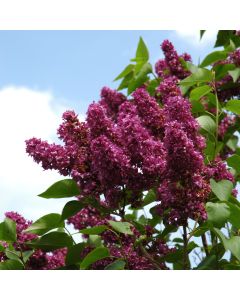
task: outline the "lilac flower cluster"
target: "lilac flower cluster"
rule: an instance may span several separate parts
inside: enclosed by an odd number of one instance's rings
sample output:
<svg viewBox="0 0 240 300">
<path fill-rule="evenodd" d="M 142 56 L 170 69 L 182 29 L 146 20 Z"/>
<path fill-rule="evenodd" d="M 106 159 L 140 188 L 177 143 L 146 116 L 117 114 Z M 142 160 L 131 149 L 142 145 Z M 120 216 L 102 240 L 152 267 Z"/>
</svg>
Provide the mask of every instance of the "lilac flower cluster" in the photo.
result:
<svg viewBox="0 0 240 300">
<path fill-rule="evenodd" d="M 150 96 L 146 90 L 142 88 L 137 89 L 133 94 L 133 99 L 129 100 L 122 94 L 104 87 L 101 93 L 101 100 L 97 103 L 91 104 L 88 109 L 86 122 L 79 122 L 75 113 L 70 111 L 64 113 L 63 118 L 64 122 L 60 126 L 58 130 L 59 137 L 64 141 L 64 145 L 49 144 L 38 139 L 34 138 L 26 141 L 27 146 L 26 151 L 37 163 L 41 163 L 44 169 L 55 169 L 64 175 L 70 175 L 76 180 L 79 185 L 83 195 L 95 195 L 96 198 L 103 194 L 106 199 L 105 203 L 113 204 L 112 195 L 120 195 L 123 188 L 132 190 L 135 196 L 131 199 L 134 205 L 142 191 L 147 189 L 162 176 L 165 166 L 165 152 L 161 137 L 163 133 L 164 121 L 164 116 L 163 111 L 154 98 Z"/>
<path fill-rule="evenodd" d="M 191 74 L 185 67 L 186 62 L 191 61 L 191 57 L 187 54 L 178 55 L 172 44 L 166 39 L 161 46 L 165 57 L 156 63 L 155 68 L 160 84 L 156 89 L 156 96 L 151 96 L 145 86 L 136 89 L 129 99 L 123 94 L 105 87 L 101 91 L 100 100 L 91 104 L 88 108 L 86 122 L 80 122 L 74 111 L 68 111 L 63 114 L 63 122 L 58 129 L 57 134 L 64 144 L 58 145 L 49 143 L 36 138 L 26 141 L 26 151 L 37 163 L 41 163 L 43 169 L 54 169 L 64 176 L 68 175 L 76 181 L 81 191 L 79 201 L 90 196 L 96 200 L 105 213 L 89 204 L 67 221 L 77 230 L 102 225 L 108 225 L 108 220 L 115 220 L 113 215 L 118 214 L 124 221 L 124 214 L 125 206 L 141 207 L 143 192 L 152 189 L 157 190 L 157 212 L 164 220 L 165 224 L 186 225 L 188 218 L 198 221 L 206 220 L 205 204 L 211 191 L 209 181 L 211 177 L 218 181 L 225 179 L 234 181 L 232 174 L 228 171 L 225 163 L 219 158 L 206 166 L 204 162 L 203 151 L 205 147 L 205 139 L 199 134 L 199 125 L 192 115 L 190 102 L 182 94 L 177 82 Z M 93 264 L 92 269 L 103 269 L 117 258 L 125 259 L 128 269 L 156 269 L 155 261 L 159 262 L 158 267 L 165 269 L 165 265 L 161 263 L 163 257 L 176 249 L 170 249 L 161 239 L 154 237 L 150 243 L 141 244 L 137 243 L 140 233 L 133 227 L 134 235 L 114 234 L 111 230 L 107 230 L 101 234 L 102 243 L 109 249 L 111 257 L 99 261 Z M 66 253 L 66 249 L 61 249 L 47 254 L 39 249 L 30 257 L 28 269 L 55 269 L 63 266 Z M 228 129 L 234 123 L 234 118 L 226 116 L 219 125 L 219 137 L 223 139 Z M 228 95 L 221 88 L 232 80 L 231 76 L 225 76 L 216 86 L 221 99 L 225 100 Z M 237 49 L 227 58 L 227 63 L 231 62 L 240 65 L 240 53 Z M 154 229 L 147 224 L 144 235 L 153 237 Z M 23 229 L 19 230 L 18 240 L 31 240 L 35 236 L 21 236 Z M 82 258 L 93 249 L 90 245 L 81 252 Z M 84 240 L 89 237 L 84 235 Z"/>
<path fill-rule="evenodd" d="M 232 98 L 233 97 L 239 97 L 240 95 L 240 89 L 239 85 L 240 81 L 239 77 L 235 83 L 233 82 L 233 78 L 228 74 L 221 79 L 217 81 L 216 82 L 216 86 L 218 93 L 218 97 L 221 101 L 225 101 Z M 224 60 L 219 61 L 214 65 L 218 65 L 233 64 L 238 68 L 240 67 L 240 47 L 229 54 L 229 56 Z"/>
<path fill-rule="evenodd" d="M 173 44 L 169 41 L 168 40 L 164 40 L 161 46 L 162 50 L 164 54 L 165 58 L 158 61 L 155 66 L 155 70 L 159 77 L 163 78 L 171 76 L 175 76 L 180 79 L 182 79 L 190 75 L 189 71 L 186 70 L 183 64 L 183 62 L 191 61 L 191 57 L 189 54 L 185 53 L 179 56 L 174 48 Z"/>
<path fill-rule="evenodd" d="M 227 180 L 234 182 L 234 177 L 232 173 L 227 169 L 227 167 L 226 163 L 222 161 L 222 159 L 218 156 L 212 163 L 208 165 L 207 172 L 208 177 L 211 178 L 215 179 L 216 181 Z"/>
<path fill-rule="evenodd" d="M 22 247 L 25 242 L 32 240 L 36 238 L 36 235 L 34 234 L 24 232 L 31 224 L 33 222 L 28 221 L 23 217 L 19 214 L 15 212 L 6 212 L 5 215 L 8 218 L 14 221 L 16 223 L 17 239 L 19 245 L 20 243 L 21 247 Z M 18 247 L 17 245 L 16 247 Z"/>
<path fill-rule="evenodd" d="M 219 125 L 218 130 L 218 134 L 221 139 L 223 139 L 229 128 L 231 128 L 231 126 L 235 125 L 236 121 L 236 117 L 231 115 L 226 115 L 222 120 L 220 124 Z"/>
<path fill-rule="evenodd" d="M 171 81 L 171 88 L 168 95 L 165 88 L 167 85 L 165 81 L 170 79 L 166 79 L 160 84 L 159 91 L 165 91 L 162 95 L 164 106 L 164 112 L 166 121 L 165 126 L 165 130 L 163 142 L 167 152 L 166 159 L 167 164 L 166 171 L 164 178 L 158 189 L 158 199 L 160 203 L 157 210 L 165 218 L 168 223 L 179 225 L 185 225 L 189 217 L 193 219 L 202 220 L 206 219 L 206 213 L 204 208 L 204 204 L 210 191 L 209 184 L 203 176 L 205 168 L 202 151 L 205 146 L 204 138 L 198 132 L 199 126 L 197 122 L 191 114 L 191 107 L 189 101 L 180 95 L 174 96 L 175 92 L 179 93 L 177 85 L 174 88 L 174 81 Z"/>
<path fill-rule="evenodd" d="M 65 265 L 65 258 L 67 249 L 59 249 L 52 252 L 47 253 L 40 250 L 34 250 L 33 254 L 30 257 L 26 264 L 26 269 L 37 270 L 50 270 L 57 269 Z M 12 220 L 16 223 L 17 238 L 17 242 L 13 245 L 16 251 L 25 251 L 30 249 L 24 244 L 27 242 L 36 239 L 37 235 L 29 233 L 24 232 L 32 223 L 24 218 L 19 214 L 15 212 L 8 212 L 4 214 L 8 218 Z M 0 251 L 0 261 L 5 261 L 7 258 L 4 253 Z M 8 245 L 6 242 L 1 244 L 7 249 Z"/>
</svg>

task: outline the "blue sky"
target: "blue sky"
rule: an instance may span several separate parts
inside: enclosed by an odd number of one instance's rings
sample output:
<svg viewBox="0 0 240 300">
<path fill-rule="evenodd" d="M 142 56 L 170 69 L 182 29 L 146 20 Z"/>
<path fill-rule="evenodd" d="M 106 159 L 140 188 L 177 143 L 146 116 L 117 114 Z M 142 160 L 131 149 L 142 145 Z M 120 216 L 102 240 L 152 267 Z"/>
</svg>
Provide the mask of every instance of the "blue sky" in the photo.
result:
<svg viewBox="0 0 240 300">
<path fill-rule="evenodd" d="M 44 200 L 35 196 L 61 177 L 56 172 L 44 171 L 25 154 L 24 140 L 33 136 L 41 137 L 50 141 L 56 140 L 56 129 L 61 120 L 61 113 L 67 109 L 74 109 L 83 118 L 89 104 L 94 100 L 98 100 L 100 90 L 104 85 L 114 88 L 119 84 L 112 81 L 122 70 L 134 56 L 139 38 L 141 35 L 149 49 L 151 62 L 155 63 L 157 59 L 161 57 L 160 45 L 165 38 L 173 42 L 179 53 L 186 52 L 190 53 L 195 63 L 212 49 L 214 40 L 214 32 L 209 31 L 203 40 L 199 43 L 199 31 L 187 31 L 34 31 L 0 31 L 0 104 L 1 108 L 0 129 L 1 138 L 0 157 L 0 193 L 1 197 L 0 206 L 1 219 L 5 211 L 12 210 L 17 211 L 33 219 L 50 212 L 60 212 L 66 200 Z"/>
<path fill-rule="evenodd" d="M 179 52 L 190 52 L 195 62 L 209 50 L 209 42 L 197 43 L 198 35 L 196 31 L 196 37 L 193 41 L 191 36 L 185 39 L 183 35 L 170 31 L 2 31 L 0 34 L 1 45 L 0 50 L 0 87 L 12 84 L 18 86 L 26 86 L 33 89 L 42 90 L 51 90 L 56 97 L 68 100 L 66 104 L 81 112 L 86 110 L 89 103 L 93 100 L 97 100 L 101 87 L 105 85 L 116 87 L 112 80 L 127 64 L 130 58 L 134 56 L 139 37 L 142 36 L 148 46 L 151 57 L 151 62 L 154 63 L 162 54 L 159 47 L 161 43 L 165 38 L 169 38 L 174 44 Z"/>
</svg>

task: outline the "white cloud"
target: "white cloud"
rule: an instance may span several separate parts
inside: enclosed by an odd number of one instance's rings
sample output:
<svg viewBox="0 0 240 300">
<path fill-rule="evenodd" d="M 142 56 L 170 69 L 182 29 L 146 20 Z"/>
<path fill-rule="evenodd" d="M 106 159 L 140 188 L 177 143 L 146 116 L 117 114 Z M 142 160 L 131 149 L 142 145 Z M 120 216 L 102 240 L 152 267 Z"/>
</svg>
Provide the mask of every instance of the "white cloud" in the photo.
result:
<svg viewBox="0 0 240 300">
<path fill-rule="evenodd" d="M 53 183 L 61 178 L 57 172 L 51 171 L 43 171 L 41 167 L 34 162 L 25 152 L 25 140 L 35 136 L 50 141 L 55 140 L 57 127 L 61 121 L 61 115 L 65 108 L 58 105 L 52 105 L 56 102 L 51 92 L 44 92 L 32 90 L 24 87 L 17 87 L 11 86 L 0 89 L 0 109 L 1 113 L 0 118 L 0 192 L 0 219 L 2 219 L 5 211 L 13 210 L 18 211 L 28 218 L 35 219 L 46 213 L 53 212 L 60 212 L 66 200 L 51 199 L 47 200 L 35 196 L 40 193 Z"/>
<path fill-rule="evenodd" d="M 201 40 L 200 39 L 200 30 L 190 29 L 180 29 L 182 30 L 177 30 L 175 31 L 178 36 L 184 38 L 185 40 L 185 42 L 187 42 L 194 46 L 198 47 L 205 46 L 210 44 L 212 45 L 215 41 L 217 33 L 217 30 L 210 29 L 205 31 L 205 32 Z"/>
</svg>

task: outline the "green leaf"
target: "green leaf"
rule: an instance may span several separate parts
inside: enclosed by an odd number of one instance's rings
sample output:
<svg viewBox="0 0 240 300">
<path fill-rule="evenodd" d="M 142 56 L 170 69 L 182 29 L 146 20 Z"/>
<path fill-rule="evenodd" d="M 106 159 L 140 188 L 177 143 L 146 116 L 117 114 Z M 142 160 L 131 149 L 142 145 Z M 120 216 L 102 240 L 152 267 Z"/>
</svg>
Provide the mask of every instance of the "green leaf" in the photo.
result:
<svg viewBox="0 0 240 300">
<path fill-rule="evenodd" d="M 182 261 L 184 252 L 183 247 L 179 247 L 176 251 L 168 253 L 164 258 L 167 262 L 172 263 Z M 188 253 L 189 253 L 198 246 L 196 243 L 192 241 L 188 245 Z"/>
<path fill-rule="evenodd" d="M 25 243 L 28 245 L 32 247 L 32 248 L 41 249 L 47 251 L 51 251 L 62 248 L 67 247 L 71 247 L 73 243 L 73 241 L 71 237 L 67 234 L 62 232 L 51 232 L 41 237 L 39 240 L 31 242 Z"/>
<path fill-rule="evenodd" d="M 240 75 L 240 68 L 236 68 L 236 69 L 229 71 L 228 70 L 229 75 L 233 78 L 233 82 L 236 82 L 238 79 Z"/>
<path fill-rule="evenodd" d="M 230 212 L 229 221 L 232 225 L 238 229 L 240 229 L 240 208 L 239 206 L 232 203 L 230 203 L 228 202 L 227 204 L 229 208 Z"/>
<path fill-rule="evenodd" d="M 133 64 L 129 64 L 114 80 L 115 81 L 119 80 L 119 79 L 123 78 L 133 71 L 134 70 L 134 66 Z"/>
<path fill-rule="evenodd" d="M 87 242 L 88 244 L 89 245 L 95 247 L 100 247 L 102 244 L 101 237 L 98 235 L 90 235 Z"/>
<path fill-rule="evenodd" d="M 149 53 L 147 47 L 144 42 L 142 38 L 143 37 L 140 37 L 136 53 L 136 58 L 134 60 L 137 62 L 143 62 L 143 63 L 148 61 L 149 57 Z"/>
<path fill-rule="evenodd" d="M 205 257 L 197 267 L 196 269 L 199 270 L 214 270 L 216 267 L 217 259 L 216 255 L 211 255 L 206 257 Z"/>
<path fill-rule="evenodd" d="M 205 157 L 207 158 L 206 162 L 211 161 L 215 158 L 215 142 L 213 142 L 208 139 L 207 141 L 206 148 L 204 150 Z"/>
<path fill-rule="evenodd" d="M 240 100 L 229 100 L 226 105 L 226 109 L 234 113 L 239 114 L 240 114 Z"/>
<path fill-rule="evenodd" d="M 97 248 L 96 248 L 87 255 L 83 260 L 80 265 L 80 269 L 86 270 L 84 269 L 86 269 L 95 262 L 104 258 L 109 257 L 109 250 L 107 248 L 103 247 L 99 247 Z"/>
<path fill-rule="evenodd" d="M 226 51 L 217 51 L 213 52 L 207 55 L 201 64 L 201 67 L 205 67 L 212 64 L 217 61 L 221 60 L 225 60 L 223 59 L 227 58 L 228 54 Z"/>
<path fill-rule="evenodd" d="M 12 260 L 14 260 L 18 261 L 22 264 L 20 257 L 20 252 L 19 252 L 15 250 L 6 249 L 5 252 L 5 253 L 7 257 L 8 258 Z"/>
<path fill-rule="evenodd" d="M 66 256 L 65 261 L 66 265 L 73 265 L 82 261 L 81 254 L 86 245 L 85 243 L 80 243 L 78 244 L 73 246 L 69 248 Z"/>
<path fill-rule="evenodd" d="M 23 252 L 23 260 L 25 264 L 34 252 L 34 250 L 30 250 Z"/>
<path fill-rule="evenodd" d="M 215 134 L 216 129 L 216 125 L 214 121 L 210 116 L 204 115 L 202 116 L 201 116 L 196 119 L 198 122 L 201 128 L 202 128 L 208 132 L 209 133 L 213 135 Z"/>
<path fill-rule="evenodd" d="M 219 229 L 215 228 L 214 227 L 214 231 L 220 239 L 224 246 L 226 250 L 230 250 L 233 255 L 239 260 L 240 260 L 240 237 L 238 236 L 234 236 L 229 239 L 227 239 L 224 235 Z"/>
<path fill-rule="evenodd" d="M 240 173 L 240 156 L 236 154 L 233 155 L 227 158 L 227 162 L 228 166 L 232 167 L 233 168 L 239 173 Z"/>
<path fill-rule="evenodd" d="M 217 47 L 224 46 L 230 42 L 231 36 L 233 32 L 232 30 L 219 30 L 217 35 L 217 39 L 214 47 Z"/>
<path fill-rule="evenodd" d="M 98 226 L 97 226 L 90 228 L 83 229 L 79 231 L 79 232 L 83 234 L 96 235 L 100 234 L 106 230 L 108 229 L 108 227 L 104 225 L 100 225 Z"/>
<path fill-rule="evenodd" d="M 210 179 L 210 183 L 212 191 L 217 197 L 219 199 L 222 201 L 226 201 L 230 197 L 233 187 L 233 185 L 231 181 L 227 180 L 222 180 L 218 182 L 217 183 L 214 179 Z"/>
<path fill-rule="evenodd" d="M 125 266 L 126 262 L 120 259 L 118 260 L 117 260 L 110 264 L 105 267 L 105 270 L 123 270 Z"/>
<path fill-rule="evenodd" d="M 65 220 L 73 216 L 79 212 L 80 210 L 86 206 L 87 205 L 83 203 L 80 201 L 75 200 L 67 202 L 63 209 L 62 214 L 62 220 Z"/>
<path fill-rule="evenodd" d="M 156 89 L 159 85 L 159 81 L 156 79 L 154 79 L 150 81 L 147 87 L 147 90 L 150 95 L 154 96 Z"/>
<path fill-rule="evenodd" d="M 0 240 L 8 242 L 15 242 L 17 238 L 16 229 L 16 223 L 12 220 L 8 218 L 5 218 L 4 222 L 0 223 Z"/>
<path fill-rule="evenodd" d="M 196 73 L 198 71 L 199 67 L 195 65 L 190 62 L 185 62 L 185 63 L 187 70 L 188 70 L 192 73 Z"/>
<path fill-rule="evenodd" d="M 189 76 L 181 81 L 180 84 L 182 86 L 191 86 L 200 83 L 210 82 L 213 80 L 213 76 L 212 72 L 207 69 L 199 68 L 198 69 L 195 73 L 194 73 Z"/>
<path fill-rule="evenodd" d="M 133 71 L 131 72 L 127 75 L 126 76 L 122 81 L 117 89 L 118 91 L 123 89 L 128 88 L 129 82 L 133 79 L 134 73 Z"/>
<path fill-rule="evenodd" d="M 0 270 L 22 270 L 24 268 L 23 265 L 23 264 L 16 260 L 7 260 L 5 261 L 0 263 Z"/>
<path fill-rule="evenodd" d="M 112 221 L 108 221 L 108 222 L 114 230 L 120 233 L 131 235 L 133 235 L 133 232 L 131 230 L 131 224 L 127 222 L 120 222 Z"/>
<path fill-rule="evenodd" d="M 143 200 L 144 202 L 144 206 L 145 206 L 155 201 L 156 201 L 156 194 L 154 190 L 152 188 L 151 191 L 150 189 L 146 195 Z"/>
<path fill-rule="evenodd" d="M 51 230 L 60 227 L 64 227 L 64 223 L 61 223 L 61 215 L 60 215 L 56 213 L 50 213 L 40 218 L 31 225 L 24 231 L 26 232 L 30 232 L 38 235 L 42 235 Z"/>
<path fill-rule="evenodd" d="M 204 86 L 198 87 L 196 88 L 191 91 L 190 95 L 190 99 L 193 100 L 198 100 L 202 97 L 209 93 L 212 89 L 211 87 L 207 85 L 202 85 Z"/>
<path fill-rule="evenodd" d="M 234 236 L 228 240 L 225 240 L 224 244 L 226 249 L 230 250 L 233 255 L 239 260 L 240 260 L 240 237 L 238 236 Z"/>
<path fill-rule="evenodd" d="M 210 221 L 214 226 L 219 227 L 221 228 L 228 220 L 230 216 L 230 211 L 229 206 L 225 203 L 215 203 L 209 202 L 206 204 L 206 208 L 208 216 L 208 221 Z"/>
<path fill-rule="evenodd" d="M 205 109 L 203 105 L 200 101 L 196 100 L 191 100 L 191 106 L 192 106 L 191 110 L 193 114 L 196 113 L 200 112 L 204 113 L 205 111 Z"/>
<path fill-rule="evenodd" d="M 238 142 L 238 137 L 234 136 L 228 140 L 226 144 L 231 150 L 236 151 Z"/>
<path fill-rule="evenodd" d="M 152 67 L 150 63 L 145 63 L 141 68 L 137 75 L 134 77 L 132 79 L 129 83 L 128 86 L 128 95 L 130 94 L 140 86 L 147 80 L 147 74 L 152 73 Z"/>
<path fill-rule="evenodd" d="M 40 197 L 48 199 L 51 198 L 65 198 L 73 196 L 78 196 L 80 193 L 80 191 L 75 181 L 71 179 L 63 179 L 65 180 L 61 180 L 55 183 L 51 186 L 44 192 L 38 195 Z"/>
<path fill-rule="evenodd" d="M 206 30 L 200 30 L 200 40 L 201 40 Z"/>
<path fill-rule="evenodd" d="M 215 65 L 213 69 L 215 70 L 215 76 L 216 80 L 222 79 L 228 72 L 228 71 L 233 70 L 237 67 L 233 64 L 227 64 L 221 65 L 221 64 L 219 65 Z"/>
</svg>

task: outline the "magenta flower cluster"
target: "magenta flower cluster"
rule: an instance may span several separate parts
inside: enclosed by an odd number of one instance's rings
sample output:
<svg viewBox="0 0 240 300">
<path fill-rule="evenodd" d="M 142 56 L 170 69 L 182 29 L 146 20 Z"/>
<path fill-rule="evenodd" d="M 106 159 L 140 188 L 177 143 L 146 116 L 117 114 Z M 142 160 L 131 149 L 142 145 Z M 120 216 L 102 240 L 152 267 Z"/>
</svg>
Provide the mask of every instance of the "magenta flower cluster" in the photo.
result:
<svg viewBox="0 0 240 300">
<path fill-rule="evenodd" d="M 89 196 L 97 201 L 101 208 L 109 213 L 102 214 L 101 209 L 94 208 L 90 203 L 74 216 L 68 219 L 68 223 L 73 225 L 75 229 L 79 230 L 100 225 L 108 225 L 108 220 L 115 220 L 114 214 L 124 219 L 125 207 L 138 208 L 143 204 L 143 193 L 152 188 L 156 193 L 156 211 L 163 219 L 165 224 L 182 225 L 186 226 L 188 218 L 198 221 L 206 220 L 205 204 L 211 191 L 210 186 L 210 177 L 218 181 L 225 179 L 233 182 L 234 178 L 220 157 L 207 165 L 204 159 L 203 152 L 206 146 L 204 137 L 199 133 L 199 125 L 192 114 L 190 101 L 182 95 L 178 82 L 188 76 L 190 72 L 186 69 L 186 62 L 191 62 L 191 57 L 185 53 L 179 56 L 170 41 L 166 40 L 160 45 L 165 57 L 156 63 L 155 70 L 158 76 L 159 84 L 152 96 L 149 92 L 147 84 L 136 89 L 129 98 L 115 90 L 105 87 L 101 91 L 100 100 L 91 104 L 88 108 L 86 122 L 80 122 L 77 115 L 74 111 L 66 111 L 62 116 L 63 121 L 57 131 L 61 144 L 50 144 L 37 138 L 32 138 L 26 141 L 26 152 L 46 170 L 51 169 L 58 170 L 61 175 L 68 176 L 75 180 L 81 191 L 79 201 Z M 124 259 L 129 269 L 156 269 L 155 260 L 159 260 L 166 255 L 175 250 L 168 247 L 163 240 L 155 235 L 150 243 L 140 245 L 136 242 L 140 236 L 140 232 L 133 226 L 134 236 L 121 234 L 117 237 L 111 230 L 107 230 L 101 234 L 102 243 L 109 249 L 111 257 L 99 261 L 93 264 L 92 269 L 103 269 L 117 258 Z M 29 260 L 27 269 L 56 269 L 65 265 L 66 248 L 49 253 L 39 250 L 34 251 Z M 17 225 L 18 242 L 15 249 L 22 247 L 24 242 L 34 239 L 35 235 L 23 233 L 30 223 L 16 213 L 9 213 L 5 215 L 15 221 Z M 219 125 L 219 137 L 223 139 L 228 130 L 235 122 L 234 118 L 226 116 Z M 217 83 L 221 99 L 225 100 L 229 96 L 226 91 L 221 91 L 222 86 L 232 80 L 231 76 L 227 76 Z M 240 52 L 236 49 L 223 63 L 233 63 L 240 66 Z M 146 236 L 154 236 L 154 227 L 147 225 L 144 230 Z M 90 245 L 81 252 L 82 258 L 93 249 Z M 166 269 L 166 265 L 162 263 L 159 268 Z M 0 253 L 0 259 L 5 260 L 4 255 Z M 84 240 L 89 237 L 84 235 Z M 239 92 L 234 90 L 235 95 Z"/>
<path fill-rule="evenodd" d="M 26 269 L 33 270 L 50 270 L 57 269 L 65 265 L 65 257 L 68 249 L 62 248 L 64 249 L 59 249 L 52 252 L 45 252 L 41 250 L 34 250 L 26 264 Z M 17 242 L 13 245 L 16 251 L 24 251 L 31 250 L 24 244 L 37 238 L 37 235 L 29 233 L 23 232 L 33 223 L 27 220 L 19 214 L 15 212 L 8 212 L 4 214 L 8 218 L 12 220 L 16 223 L 17 238 Z M 7 258 L 4 253 L 0 251 L 0 262 L 5 261 Z M 6 242 L 3 246 L 7 249 L 8 245 Z"/>
<path fill-rule="evenodd" d="M 156 64 L 156 70 L 159 76 L 162 76 L 162 82 L 156 90 L 157 98 L 150 96 L 145 87 L 138 88 L 132 95 L 132 99 L 127 99 L 123 94 L 105 87 L 101 90 L 101 98 L 99 102 L 91 104 L 88 109 L 86 122 L 79 122 L 74 112 L 66 112 L 63 116 L 64 122 L 57 131 L 64 144 L 63 146 L 52 144 L 36 139 L 26 141 L 28 154 L 33 157 L 36 162 L 41 162 L 44 169 L 57 169 L 62 174 L 71 176 L 79 185 L 83 196 L 90 195 L 96 197 L 102 205 L 115 209 L 122 206 L 124 201 L 134 206 L 141 204 L 142 192 L 151 188 L 158 188 L 159 214 L 164 215 L 166 210 L 170 211 L 165 220 L 170 223 L 184 224 L 189 216 L 194 219 L 206 219 L 204 204 L 210 190 L 208 181 L 204 176 L 205 169 L 202 152 L 205 145 L 204 139 L 198 132 L 199 127 L 191 112 L 191 106 L 188 100 L 183 97 L 177 84 L 179 79 L 186 77 L 189 73 L 183 65 L 183 61 L 191 61 L 190 56 L 186 54 L 179 56 L 170 42 L 166 40 L 161 46 L 166 58 Z M 159 96 L 163 107 L 159 105 L 158 100 Z M 131 196 L 127 196 L 126 190 Z"/>
</svg>

